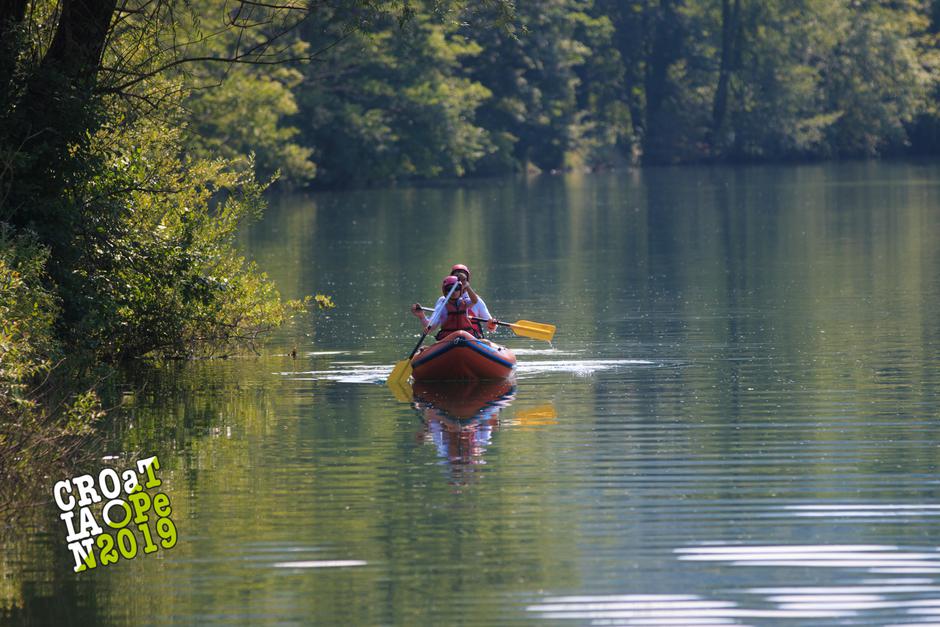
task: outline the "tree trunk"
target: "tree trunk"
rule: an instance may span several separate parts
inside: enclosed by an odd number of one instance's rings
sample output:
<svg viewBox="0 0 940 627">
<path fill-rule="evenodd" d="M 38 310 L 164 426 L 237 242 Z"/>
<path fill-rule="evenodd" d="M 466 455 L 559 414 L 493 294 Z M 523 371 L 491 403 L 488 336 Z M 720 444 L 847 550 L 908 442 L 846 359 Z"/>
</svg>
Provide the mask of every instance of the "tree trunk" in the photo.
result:
<svg viewBox="0 0 940 627">
<path fill-rule="evenodd" d="M 652 40 L 646 73 L 647 127 L 651 118 L 657 114 L 665 98 L 668 75 L 668 69 L 674 55 L 672 48 L 673 40 L 671 33 L 674 27 L 674 18 L 671 0 L 660 0 L 660 11 L 654 27 L 655 34 Z"/>
<path fill-rule="evenodd" d="M 43 237 L 47 231 L 59 231 L 65 216 L 52 216 L 30 210 L 32 206 L 51 207 L 55 203 L 45 203 L 41 200 L 57 198 L 63 189 L 63 181 L 74 161 L 69 154 L 70 146 L 81 145 L 87 136 L 96 130 L 96 116 L 93 109 L 94 88 L 117 0 L 63 0 L 59 19 L 51 45 L 38 67 L 34 69 L 21 94 L 8 94 L 7 113 L 13 116 L 9 121 L 9 136 L 3 139 L 7 149 L 29 156 L 28 164 L 6 175 L 11 178 L 5 183 L 13 187 L 8 199 L 11 204 L 3 213 L 16 226 L 33 226 Z"/>
<path fill-rule="evenodd" d="M 52 43 L 42 62 L 43 69 L 49 70 L 53 69 L 70 79 L 86 82 L 93 81 L 98 70 L 109 30 L 110 23 L 116 7 L 117 0 L 64 0 L 58 26 Z"/>
<path fill-rule="evenodd" d="M 660 0 L 660 5 L 647 62 L 645 81 L 646 102 L 644 148 L 644 155 L 654 162 L 666 159 L 669 151 L 669 141 L 661 132 L 664 127 L 660 119 L 663 107 L 669 96 L 669 68 L 680 55 L 681 35 L 680 17 L 676 10 L 676 0 Z"/>
<path fill-rule="evenodd" d="M 713 104 L 712 124 L 710 143 L 713 151 L 720 150 L 722 146 L 728 107 L 728 95 L 731 76 L 735 70 L 740 56 L 740 17 L 741 11 L 740 0 L 733 0 L 733 7 L 730 0 L 722 0 L 722 43 L 719 76 Z"/>
</svg>

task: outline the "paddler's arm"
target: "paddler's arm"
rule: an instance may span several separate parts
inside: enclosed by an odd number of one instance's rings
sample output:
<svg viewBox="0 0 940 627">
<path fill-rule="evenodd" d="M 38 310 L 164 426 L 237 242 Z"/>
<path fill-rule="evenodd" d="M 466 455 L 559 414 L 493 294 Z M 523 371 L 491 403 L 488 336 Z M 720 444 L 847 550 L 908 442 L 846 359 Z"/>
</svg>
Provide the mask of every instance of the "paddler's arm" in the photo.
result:
<svg viewBox="0 0 940 627">
<path fill-rule="evenodd" d="M 483 299 L 478 297 L 477 301 L 471 309 L 471 314 L 483 320 L 488 320 L 492 317 Z"/>
<path fill-rule="evenodd" d="M 418 318 L 421 323 L 423 329 L 427 329 L 429 322 L 419 302 L 412 305 L 411 311 L 414 316 Z"/>
<path fill-rule="evenodd" d="M 489 331 L 494 331 L 497 327 L 496 322 L 492 317 L 483 299 L 478 297 L 478 302 L 472 307 L 471 314 L 483 321 L 487 321 L 488 323 L 487 327 Z"/>
<path fill-rule="evenodd" d="M 419 304 L 415 303 L 412 308 L 412 313 L 421 320 L 423 329 L 429 332 L 434 327 L 442 323 L 442 319 L 446 314 L 446 308 L 441 305 L 442 301 L 445 301 L 443 296 L 438 299 L 438 300 L 435 306 L 435 312 L 429 320 L 425 315 Z"/>
<path fill-rule="evenodd" d="M 465 288 L 465 291 L 469 297 L 471 305 L 476 305 L 480 299 L 470 285 L 468 278 L 463 284 Z"/>
</svg>

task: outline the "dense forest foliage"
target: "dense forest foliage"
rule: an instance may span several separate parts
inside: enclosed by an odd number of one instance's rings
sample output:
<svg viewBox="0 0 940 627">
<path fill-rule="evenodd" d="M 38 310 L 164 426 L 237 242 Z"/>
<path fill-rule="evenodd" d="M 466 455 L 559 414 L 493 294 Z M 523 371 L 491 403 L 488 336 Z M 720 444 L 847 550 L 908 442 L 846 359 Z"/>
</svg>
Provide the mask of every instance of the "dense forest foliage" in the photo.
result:
<svg viewBox="0 0 940 627">
<path fill-rule="evenodd" d="M 291 34 L 295 45 L 319 51 L 312 62 L 278 69 L 241 65 L 218 90 L 194 92 L 190 100 L 200 135 L 191 142 L 200 150 L 225 150 L 230 155 L 255 153 L 263 175 L 278 169 L 295 184 L 352 185 L 398 179 L 500 174 L 532 168 L 548 171 L 574 167 L 605 167 L 619 164 L 853 158 L 937 151 L 938 3 L 922 1 L 771 0 L 530 0 L 516 3 L 511 28 L 483 28 L 439 12 L 438 4 L 413 2 L 411 18 L 403 22 L 389 14 L 352 33 L 345 33 L 340 9 L 316 11 Z"/>
</svg>

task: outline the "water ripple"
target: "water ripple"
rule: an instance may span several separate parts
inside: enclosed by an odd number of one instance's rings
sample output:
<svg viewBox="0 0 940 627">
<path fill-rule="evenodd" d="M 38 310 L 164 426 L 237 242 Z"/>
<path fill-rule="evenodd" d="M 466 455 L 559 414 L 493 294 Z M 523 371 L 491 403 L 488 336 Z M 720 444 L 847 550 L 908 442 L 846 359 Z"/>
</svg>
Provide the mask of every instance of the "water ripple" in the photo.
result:
<svg viewBox="0 0 940 627">
<path fill-rule="evenodd" d="M 393 368 L 393 364 L 366 364 L 354 361 L 333 361 L 329 368 L 303 371 L 283 371 L 273 373 L 292 381 L 330 381 L 338 383 L 363 384 L 383 383 Z M 520 361 L 516 368 L 517 378 L 532 378 L 541 375 L 556 373 L 569 373 L 580 377 L 589 376 L 597 372 L 632 366 L 648 366 L 657 364 L 653 361 L 634 359 L 585 359 L 583 360 L 546 360 Z"/>
</svg>

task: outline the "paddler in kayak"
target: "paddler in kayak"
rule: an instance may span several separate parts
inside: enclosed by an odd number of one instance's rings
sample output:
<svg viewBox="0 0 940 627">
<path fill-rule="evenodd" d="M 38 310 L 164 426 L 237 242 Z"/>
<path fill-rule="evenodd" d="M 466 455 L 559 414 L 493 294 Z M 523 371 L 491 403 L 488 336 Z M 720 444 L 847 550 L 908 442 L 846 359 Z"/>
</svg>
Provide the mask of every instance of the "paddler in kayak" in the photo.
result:
<svg viewBox="0 0 940 627">
<path fill-rule="evenodd" d="M 464 297 L 470 302 L 469 313 L 476 337 L 483 337 L 482 326 L 482 321 L 488 322 L 488 330 L 493 331 L 496 327 L 496 323 L 492 318 L 484 301 L 473 289 L 470 284 L 471 273 L 468 267 L 463 264 L 454 264 L 451 269 L 451 275 L 457 277 L 465 288 L 465 292 Z M 473 320 L 473 318 L 478 318 L 481 320 Z"/>
<path fill-rule="evenodd" d="M 418 302 L 412 306 L 412 314 L 419 318 L 425 331 L 429 331 L 440 324 L 440 330 L 435 337 L 439 340 L 456 331 L 465 331 L 478 338 L 483 337 L 478 328 L 474 327 L 469 317 L 472 305 L 470 296 L 466 293 L 467 287 L 455 276 L 449 275 L 442 281 L 442 290 L 443 294 L 438 300 L 434 308 L 436 313 L 428 320 Z M 450 300 L 443 304 L 446 297 L 455 283 L 459 286 L 453 291 Z M 495 321 L 490 321 L 491 328 L 495 328 Z"/>
</svg>

